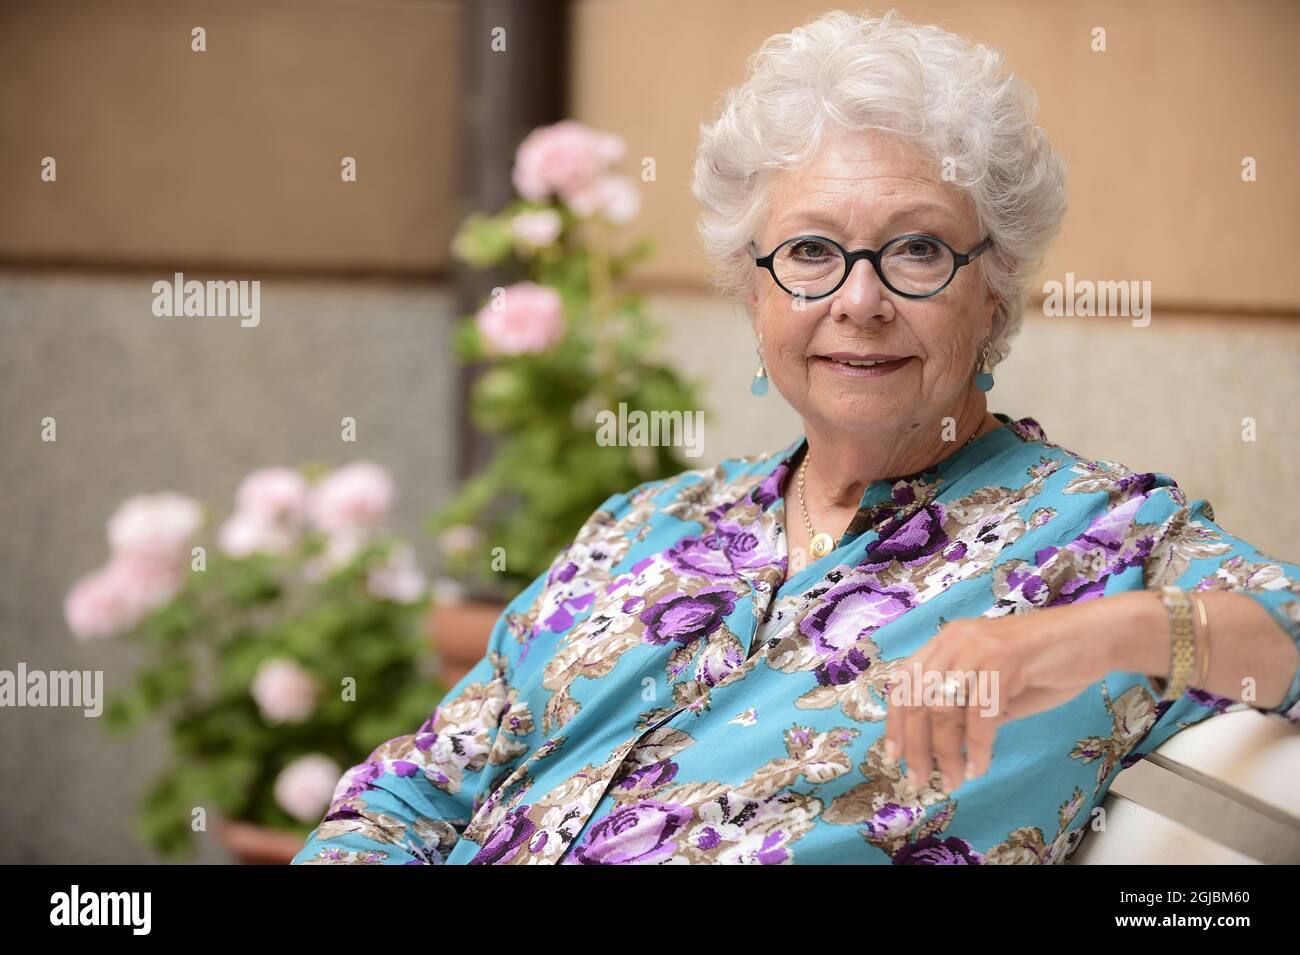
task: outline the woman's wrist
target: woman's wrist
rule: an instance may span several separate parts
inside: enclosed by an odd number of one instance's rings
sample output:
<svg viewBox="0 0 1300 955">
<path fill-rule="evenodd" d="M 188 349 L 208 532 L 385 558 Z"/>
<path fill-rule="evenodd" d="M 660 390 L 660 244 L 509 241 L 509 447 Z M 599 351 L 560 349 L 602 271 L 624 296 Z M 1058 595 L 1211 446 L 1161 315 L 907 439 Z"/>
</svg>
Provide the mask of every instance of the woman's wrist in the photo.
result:
<svg viewBox="0 0 1300 955">
<path fill-rule="evenodd" d="M 1110 644 L 1110 656 L 1114 664 L 1113 670 L 1138 673 L 1166 681 L 1171 673 L 1171 640 L 1168 614 L 1158 591 L 1133 591 L 1102 598 L 1103 602 L 1112 601 L 1112 620 L 1105 635 Z"/>
</svg>

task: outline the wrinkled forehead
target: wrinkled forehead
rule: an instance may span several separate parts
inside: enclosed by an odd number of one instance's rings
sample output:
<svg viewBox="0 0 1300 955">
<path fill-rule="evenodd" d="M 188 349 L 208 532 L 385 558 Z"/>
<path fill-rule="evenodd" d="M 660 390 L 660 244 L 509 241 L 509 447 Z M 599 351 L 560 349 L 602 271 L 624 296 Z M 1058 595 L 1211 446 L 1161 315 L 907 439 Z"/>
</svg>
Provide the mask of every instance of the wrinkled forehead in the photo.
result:
<svg viewBox="0 0 1300 955">
<path fill-rule="evenodd" d="M 934 232 L 944 238 L 963 238 L 976 229 L 974 205 L 967 192 L 945 177 L 945 162 L 905 137 L 877 129 L 831 134 L 805 166 L 775 171 L 770 181 L 770 198 L 763 238 L 771 241 L 803 232 L 816 232 L 846 243 L 869 243 L 890 237 L 899 230 Z"/>
</svg>

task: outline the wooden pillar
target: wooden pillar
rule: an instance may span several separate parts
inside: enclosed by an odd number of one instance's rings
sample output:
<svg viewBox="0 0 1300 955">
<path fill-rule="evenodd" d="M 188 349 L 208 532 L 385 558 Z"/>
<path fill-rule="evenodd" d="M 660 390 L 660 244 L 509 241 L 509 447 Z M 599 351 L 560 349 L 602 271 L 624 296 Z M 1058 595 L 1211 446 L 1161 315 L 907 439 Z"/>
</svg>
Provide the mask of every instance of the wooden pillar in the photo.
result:
<svg viewBox="0 0 1300 955">
<path fill-rule="evenodd" d="M 511 174 L 516 147 L 531 129 L 567 117 L 568 0 L 463 0 L 461 7 L 462 68 L 457 137 L 460 147 L 457 222 L 476 209 L 494 214 L 514 197 Z M 458 395 L 457 474 L 462 480 L 487 463 L 493 449 L 491 438 L 477 434 L 468 417 L 468 391 L 482 367 L 459 368 Z M 455 283 L 459 314 L 470 314 L 494 286 L 508 284 L 523 277 L 507 269 L 477 272 L 457 264 Z M 494 31 L 504 30 L 505 52 L 493 51 Z"/>
</svg>

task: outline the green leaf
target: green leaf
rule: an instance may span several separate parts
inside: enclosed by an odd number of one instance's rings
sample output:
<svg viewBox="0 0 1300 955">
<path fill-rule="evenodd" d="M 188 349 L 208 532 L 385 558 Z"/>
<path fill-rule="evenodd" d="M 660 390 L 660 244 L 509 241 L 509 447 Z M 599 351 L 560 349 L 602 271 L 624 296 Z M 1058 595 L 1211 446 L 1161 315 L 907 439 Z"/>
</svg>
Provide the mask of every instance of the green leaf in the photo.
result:
<svg viewBox="0 0 1300 955">
<path fill-rule="evenodd" d="M 508 218 L 489 216 L 477 211 L 466 219 L 453 237 L 451 249 L 454 257 L 478 269 L 489 268 L 500 263 L 511 253 L 514 243 L 513 234 Z"/>
</svg>

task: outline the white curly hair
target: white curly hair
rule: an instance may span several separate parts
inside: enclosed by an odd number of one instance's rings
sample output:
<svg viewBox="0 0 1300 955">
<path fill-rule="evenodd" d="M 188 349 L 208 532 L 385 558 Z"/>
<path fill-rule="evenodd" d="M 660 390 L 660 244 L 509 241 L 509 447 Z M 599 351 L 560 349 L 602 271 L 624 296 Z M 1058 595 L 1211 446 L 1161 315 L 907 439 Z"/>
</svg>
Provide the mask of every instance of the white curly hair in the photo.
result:
<svg viewBox="0 0 1300 955">
<path fill-rule="evenodd" d="M 701 208 L 696 229 L 713 268 L 712 287 L 725 296 L 744 299 L 759 272 L 746 245 L 757 236 L 769 211 L 773 174 L 810 163 L 831 133 L 841 130 L 879 129 L 902 135 L 952 170 L 954 184 L 971 195 L 982 232 L 992 237 L 992 248 L 974 261 L 997 298 L 990 338 L 989 365 L 1002 361 L 1021 323 L 1030 279 L 1059 228 L 1066 209 L 1064 163 L 1034 119 L 1038 100 L 1031 87 L 1006 71 L 1001 53 L 935 26 L 912 24 L 892 9 L 879 18 L 835 10 L 785 34 L 771 35 L 748 60 L 746 81 L 725 93 L 717 119 L 702 124 L 691 189 Z"/>
</svg>

